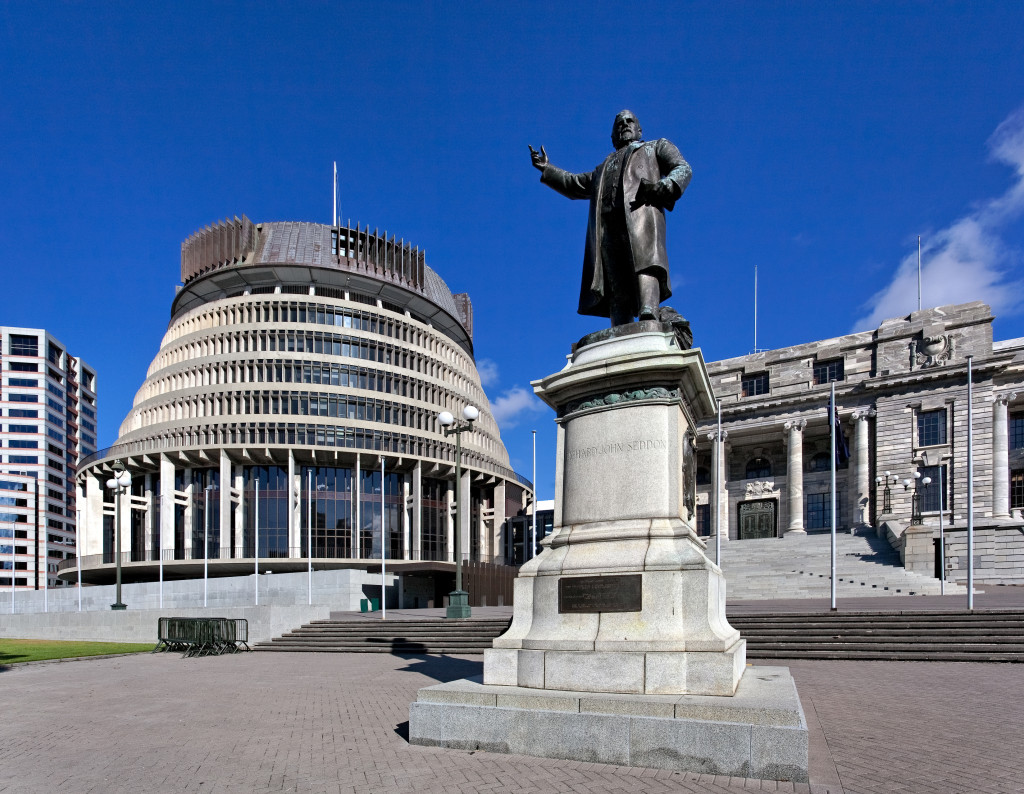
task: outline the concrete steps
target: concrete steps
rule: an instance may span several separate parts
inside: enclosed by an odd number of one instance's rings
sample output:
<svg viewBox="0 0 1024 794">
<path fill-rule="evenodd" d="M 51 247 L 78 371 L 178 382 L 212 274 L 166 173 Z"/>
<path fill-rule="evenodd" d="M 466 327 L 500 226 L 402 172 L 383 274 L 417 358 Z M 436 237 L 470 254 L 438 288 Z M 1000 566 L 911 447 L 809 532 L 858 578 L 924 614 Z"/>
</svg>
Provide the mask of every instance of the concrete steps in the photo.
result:
<svg viewBox="0 0 1024 794">
<path fill-rule="evenodd" d="M 827 598 L 830 594 L 830 537 L 828 533 L 745 541 L 728 541 L 722 544 L 722 569 L 726 576 L 728 601 L 767 600 L 794 598 Z M 906 571 L 900 562 L 899 555 L 887 542 L 872 535 L 853 535 L 841 533 L 836 536 L 836 567 L 837 597 L 936 595 L 941 591 L 938 579 Z M 966 587 L 947 582 L 944 589 L 947 594 L 966 593 Z M 708 548 L 709 557 L 714 555 L 713 547 Z"/>
<path fill-rule="evenodd" d="M 423 654 L 479 654 L 491 646 L 492 640 L 506 630 L 510 622 L 509 618 L 472 618 L 464 620 L 447 620 L 443 618 L 376 621 L 368 620 L 328 620 L 314 621 L 269 642 L 255 643 L 254 651 L 297 651 L 346 653 L 363 652 Z"/>
<path fill-rule="evenodd" d="M 1024 611 L 993 611 L 970 612 L 908 611 L 868 613 L 828 613 L 757 615 L 729 615 L 729 622 L 747 639 L 747 655 L 749 660 L 794 659 L 839 659 L 1004 662 L 1024 662 Z"/>
<path fill-rule="evenodd" d="M 921 611 L 752 615 L 729 615 L 729 621 L 747 641 L 747 656 L 751 661 L 779 659 L 861 659 L 890 660 L 1024 662 L 1024 611 Z M 254 650 L 345 653 L 360 652 L 408 654 L 481 654 L 508 626 L 509 618 L 451 621 L 436 619 L 386 621 L 379 623 L 349 620 L 316 621 L 269 642 L 255 643 Z"/>
</svg>

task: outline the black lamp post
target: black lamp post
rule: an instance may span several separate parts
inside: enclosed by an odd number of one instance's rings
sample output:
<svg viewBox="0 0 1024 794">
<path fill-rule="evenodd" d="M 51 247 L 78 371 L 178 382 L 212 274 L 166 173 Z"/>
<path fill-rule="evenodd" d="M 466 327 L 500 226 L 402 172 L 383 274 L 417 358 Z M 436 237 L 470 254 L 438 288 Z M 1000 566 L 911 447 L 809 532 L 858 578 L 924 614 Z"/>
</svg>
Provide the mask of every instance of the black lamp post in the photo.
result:
<svg viewBox="0 0 1024 794">
<path fill-rule="evenodd" d="M 115 476 L 107 480 L 106 487 L 115 493 L 115 544 L 116 580 L 116 594 L 115 603 L 110 606 L 112 610 L 126 610 L 126 604 L 122 603 L 121 592 L 122 578 L 121 555 L 121 498 L 131 485 L 131 477 L 119 459 L 114 461 L 112 469 Z"/>
<path fill-rule="evenodd" d="M 454 535 L 454 553 L 456 565 L 456 579 L 455 590 L 449 594 L 449 603 L 446 613 L 447 619 L 462 619 L 471 617 L 471 610 L 468 600 L 468 594 L 462 588 L 461 519 L 463 512 L 463 500 L 461 492 L 461 433 L 472 430 L 473 423 L 479 416 L 478 408 L 468 404 L 463 411 L 465 422 L 457 423 L 453 415 L 446 411 L 439 414 L 438 420 L 442 427 L 445 436 L 456 435 L 456 471 L 455 478 L 456 524 Z"/>
<path fill-rule="evenodd" d="M 883 496 L 883 503 L 882 514 L 890 514 L 892 510 L 891 495 L 891 486 L 898 482 L 898 476 L 886 470 L 883 477 L 881 476 L 875 477 L 876 485 L 884 485 Z"/>
</svg>

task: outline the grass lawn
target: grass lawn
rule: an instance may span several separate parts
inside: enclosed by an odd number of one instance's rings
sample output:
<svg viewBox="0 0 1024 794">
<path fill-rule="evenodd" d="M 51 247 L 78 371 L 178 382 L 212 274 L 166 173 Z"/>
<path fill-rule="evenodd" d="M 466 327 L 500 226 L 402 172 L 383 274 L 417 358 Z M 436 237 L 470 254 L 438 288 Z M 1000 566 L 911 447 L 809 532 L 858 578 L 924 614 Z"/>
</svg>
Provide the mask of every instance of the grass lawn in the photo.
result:
<svg viewBox="0 0 1024 794">
<path fill-rule="evenodd" d="M 139 644 L 135 643 L 85 642 L 24 639 L 12 639 L 0 638 L 0 665 L 42 660 L 111 654 L 126 654 L 152 651 L 156 643 Z"/>
</svg>

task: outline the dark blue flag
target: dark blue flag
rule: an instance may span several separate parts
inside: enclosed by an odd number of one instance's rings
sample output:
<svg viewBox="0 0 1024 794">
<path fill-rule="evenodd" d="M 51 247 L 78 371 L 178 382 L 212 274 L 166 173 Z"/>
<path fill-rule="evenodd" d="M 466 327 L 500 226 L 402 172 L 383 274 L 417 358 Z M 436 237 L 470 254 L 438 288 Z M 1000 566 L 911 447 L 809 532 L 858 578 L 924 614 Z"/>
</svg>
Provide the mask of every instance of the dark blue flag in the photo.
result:
<svg viewBox="0 0 1024 794">
<path fill-rule="evenodd" d="M 838 408 L 834 403 L 832 397 L 830 397 L 830 411 L 834 427 L 835 449 L 835 458 L 837 467 L 842 465 L 848 461 L 850 457 L 849 448 L 845 437 L 842 431 L 841 426 Z"/>
</svg>

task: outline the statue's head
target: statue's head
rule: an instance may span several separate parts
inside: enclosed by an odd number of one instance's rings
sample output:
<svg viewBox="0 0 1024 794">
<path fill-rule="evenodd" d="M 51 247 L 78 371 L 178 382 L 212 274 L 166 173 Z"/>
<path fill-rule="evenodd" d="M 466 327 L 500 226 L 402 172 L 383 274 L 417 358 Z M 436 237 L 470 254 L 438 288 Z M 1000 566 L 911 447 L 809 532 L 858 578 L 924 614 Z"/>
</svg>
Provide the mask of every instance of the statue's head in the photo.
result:
<svg viewBox="0 0 1024 794">
<path fill-rule="evenodd" d="M 623 110 L 616 115 L 613 125 L 611 136 L 613 145 L 616 150 L 633 141 L 637 141 L 642 140 L 642 130 L 638 120 L 631 110 Z"/>
</svg>

